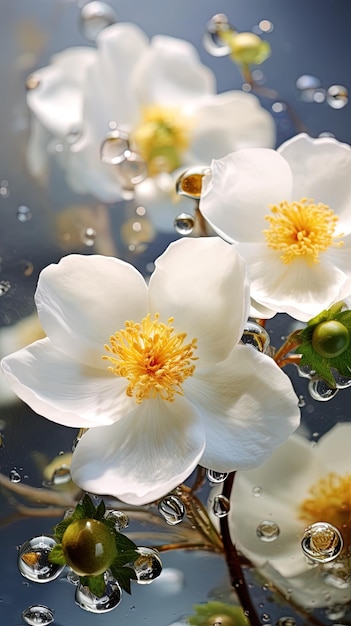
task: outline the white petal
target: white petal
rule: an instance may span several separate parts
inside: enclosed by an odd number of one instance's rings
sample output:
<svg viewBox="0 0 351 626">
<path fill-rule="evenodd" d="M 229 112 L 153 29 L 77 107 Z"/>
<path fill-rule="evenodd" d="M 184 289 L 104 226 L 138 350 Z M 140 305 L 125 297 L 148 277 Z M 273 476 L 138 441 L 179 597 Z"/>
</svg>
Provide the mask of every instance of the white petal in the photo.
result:
<svg viewBox="0 0 351 626">
<path fill-rule="evenodd" d="M 48 338 L 38 341 L 2 360 L 3 371 L 7 381 L 15 393 L 36 412 L 50 420 L 66 426 L 84 428 L 109 424 L 131 411 L 135 404 L 133 400 L 128 398 L 125 392 L 126 384 L 124 379 L 119 379 L 109 372 L 103 373 L 99 370 L 78 363 L 69 359 L 52 345 Z"/>
<path fill-rule="evenodd" d="M 199 418 L 186 400 L 179 397 L 172 403 L 161 400 L 145 401 L 130 415 L 112 426 L 89 430 L 80 441 L 74 453 L 71 469 L 73 479 L 81 488 L 94 493 L 112 495 L 130 504 L 141 505 L 155 500 L 165 495 L 188 477 L 196 466 L 204 448 L 204 437 Z"/>
<path fill-rule="evenodd" d="M 288 164 L 278 153 L 273 150 L 261 148 L 240 150 L 219 160 L 213 160 L 211 164 L 212 176 L 205 176 L 203 180 L 202 191 L 200 203 L 200 210 L 216 232 L 225 233 L 226 237 L 234 241 L 259 242 L 263 237 L 262 231 L 267 227 L 265 216 L 269 210 L 269 206 L 291 198 L 292 184 L 292 175 Z"/>
<path fill-rule="evenodd" d="M 350 473 L 351 466 L 349 450 L 350 450 L 351 432 L 351 424 L 346 422 L 336 424 L 324 435 L 320 439 L 314 449 L 316 455 L 329 469 L 329 471 L 337 473 L 341 475 Z"/>
<path fill-rule="evenodd" d="M 187 340 L 198 338 L 198 349 L 196 353 L 200 360 L 202 368 L 205 364 L 223 360 L 229 354 L 232 348 L 241 338 L 243 326 L 248 316 L 249 304 L 249 297 L 245 263 L 235 252 L 234 247 L 216 237 L 181 239 L 171 244 L 163 255 L 157 259 L 155 272 L 151 277 L 149 285 L 149 302 L 150 312 L 160 312 L 161 320 L 166 321 L 173 316 L 176 332 L 187 332 Z"/>
<path fill-rule="evenodd" d="M 174 220 L 182 212 L 189 213 L 193 213 L 194 202 L 192 199 L 176 195 L 175 190 L 175 176 L 167 174 L 162 174 L 154 178 L 148 177 L 145 181 L 135 186 L 135 202 L 139 205 L 144 206 L 147 210 L 147 216 L 153 224 L 159 231 L 164 232 L 174 233 Z M 185 170 L 182 167 L 181 173 Z"/>
<path fill-rule="evenodd" d="M 101 359 L 105 345 L 112 334 L 123 328 L 126 320 L 140 321 L 147 314 L 147 287 L 143 278 L 134 267 L 118 259 L 96 255 L 69 255 L 56 264 L 49 265 L 40 275 L 35 298 L 41 324 L 54 345 L 72 358 L 97 368 L 106 369 L 106 362 Z"/>
<path fill-rule="evenodd" d="M 186 380 L 184 388 L 191 401 L 196 407 L 204 422 L 206 437 L 206 448 L 200 464 L 217 471 L 230 471 L 253 467 L 264 462 L 278 445 L 282 443 L 299 426 L 300 412 L 297 405 L 297 399 L 290 380 L 274 362 L 271 358 L 260 353 L 250 346 L 237 346 L 226 361 L 204 371 L 199 368 L 193 377 Z"/>
</svg>

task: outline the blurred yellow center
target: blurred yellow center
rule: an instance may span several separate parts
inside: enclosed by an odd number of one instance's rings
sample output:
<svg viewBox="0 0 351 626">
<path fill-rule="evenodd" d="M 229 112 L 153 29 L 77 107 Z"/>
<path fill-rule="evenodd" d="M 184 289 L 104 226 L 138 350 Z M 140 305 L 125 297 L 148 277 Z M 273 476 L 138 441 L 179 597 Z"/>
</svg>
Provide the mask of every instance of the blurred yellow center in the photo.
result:
<svg viewBox="0 0 351 626">
<path fill-rule="evenodd" d="M 330 473 L 312 486 L 309 492 L 310 496 L 303 501 L 299 507 L 299 518 L 309 525 L 318 522 L 326 522 L 331 524 L 339 530 L 343 538 L 346 547 L 351 545 L 351 473 L 341 476 L 335 473 Z"/>
<path fill-rule="evenodd" d="M 328 206 L 322 203 L 315 204 L 313 199 L 304 198 L 297 202 L 290 202 L 284 201 L 277 205 L 270 206 L 272 215 L 266 215 L 265 219 L 269 222 L 269 228 L 263 231 L 265 237 L 269 247 L 282 253 L 281 258 L 286 265 L 297 258 L 302 258 L 310 265 L 319 261 L 319 254 L 326 251 L 331 245 L 338 246 L 344 245 L 342 241 L 336 242 L 336 238 L 334 234 L 338 218 Z"/>
<path fill-rule="evenodd" d="M 148 165 L 148 169 L 151 176 L 161 172 L 171 172 L 181 166 L 182 162 L 182 155 L 189 145 L 189 139 L 190 125 L 189 121 L 182 116 L 178 109 L 153 105 L 144 108 L 142 120 L 135 128 L 132 134 L 132 137 L 141 155 Z"/>
<path fill-rule="evenodd" d="M 117 376 L 126 378 L 129 382 L 126 392 L 129 397 L 134 397 L 139 405 L 144 399 L 160 397 L 164 400 L 173 401 L 175 394 L 183 395 L 182 385 L 183 381 L 194 373 L 195 365 L 191 363 L 198 358 L 193 356 L 194 351 L 197 347 L 197 340 L 193 339 L 189 344 L 183 344 L 187 333 L 176 333 L 171 325 L 173 318 L 169 319 L 167 325 L 159 321 L 159 313 L 152 321 L 149 314 L 139 323 L 125 321 L 125 328 L 115 333 L 110 339 L 110 345 L 104 345 L 109 354 L 102 357 L 113 364 L 107 368 Z"/>
</svg>

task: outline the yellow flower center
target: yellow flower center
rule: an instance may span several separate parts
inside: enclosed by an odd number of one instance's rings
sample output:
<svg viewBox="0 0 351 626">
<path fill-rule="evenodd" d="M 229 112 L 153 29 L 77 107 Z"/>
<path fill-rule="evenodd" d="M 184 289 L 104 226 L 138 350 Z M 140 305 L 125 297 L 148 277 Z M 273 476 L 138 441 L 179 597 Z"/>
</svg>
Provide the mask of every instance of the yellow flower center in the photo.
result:
<svg viewBox="0 0 351 626">
<path fill-rule="evenodd" d="M 176 108 L 171 108 L 154 105 L 143 108 L 143 120 L 137 125 L 132 134 L 132 137 L 141 155 L 148 165 L 149 173 L 151 176 L 161 172 L 171 172 L 181 166 L 182 162 L 182 155 L 189 145 L 189 141 L 190 123 L 181 114 Z"/>
<path fill-rule="evenodd" d="M 269 247 L 282 253 L 281 258 L 286 265 L 297 258 L 302 258 L 310 265 L 319 261 L 319 254 L 326 251 L 331 245 L 338 246 L 344 245 L 342 241 L 336 242 L 334 234 L 338 218 L 328 206 L 322 203 L 317 204 L 311 199 L 304 198 L 297 202 L 290 202 L 284 201 L 277 205 L 270 206 L 272 214 L 265 217 L 271 227 L 263 232 Z"/>
<path fill-rule="evenodd" d="M 197 339 L 193 339 L 190 343 L 184 345 L 185 333 L 175 333 L 173 328 L 170 324 L 174 321 L 171 317 L 166 325 L 159 321 L 159 314 L 155 314 L 155 319 L 151 321 L 149 313 L 139 324 L 129 320 L 125 322 L 125 328 L 115 333 L 110 339 L 110 345 L 104 345 L 109 354 L 102 357 L 113 364 L 107 368 L 117 376 L 126 378 L 129 382 L 126 392 L 129 397 L 135 397 L 137 403 L 141 404 L 144 399 L 160 397 L 164 400 L 173 401 L 175 394 L 183 395 L 182 384 L 186 378 L 193 375 L 196 366 L 191 362 L 199 358 L 192 355 L 197 346 Z"/>
<path fill-rule="evenodd" d="M 334 473 L 330 473 L 313 485 L 309 491 L 310 496 L 303 501 L 299 507 L 298 515 L 300 519 L 308 525 L 318 522 L 326 522 L 331 524 L 339 530 L 343 538 L 345 547 L 351 546 L 351 473 L 341 476 Z"/>
</svg>

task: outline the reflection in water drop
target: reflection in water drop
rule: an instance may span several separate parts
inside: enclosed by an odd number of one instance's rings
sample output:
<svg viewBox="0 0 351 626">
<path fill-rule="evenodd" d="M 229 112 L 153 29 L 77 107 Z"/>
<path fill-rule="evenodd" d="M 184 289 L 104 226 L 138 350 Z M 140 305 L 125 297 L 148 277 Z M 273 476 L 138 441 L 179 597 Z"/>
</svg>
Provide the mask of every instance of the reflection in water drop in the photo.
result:
<svg viewBox="0 0 351 626">
<path fill-rule="evenodd" d="M 62 465 L 54 470 L 51 480 L 54 485 L 60 485 L 68 483 L 71 479 L 70 468 L 68 465 Z"/>
<path fill-rule="evenodd" d="M 75 600 L 76 604 L 86 611 L 100 614 L 109 612 L 118 606 L 122 597 L 122 591 L 117 581 L 110 575 L 106 572 L 105 577 L 106 585 L 104 595 L 100 597 L 95 596 L 89 589 L 89 588 L 80 584 L 76 587 Z"/>
<path fill-rule="evenodd" d="M 98 1 L 92 1 L 83 6 L 80 15 L 80 29 L 83 35 L 90 41 L 95 41 L 98 34 L 105 28 L 113 24 L 117 21 L 117 16 L 113 8 L 106 3 Z"/>
<path fill-rule="evenodd" d="M 109 510 L 105 516 L 105 518 L 113 521 L 115 526 L 115 528 L 118 532 L 128 527 L 129 523 L 129 519 L 127 515 L 127 514 L 122 511 L 114 510 L 110 511 Z"/>
<path fill-rule="evenodd" d="M 292 617 L 288 616 L 284 616 L 278 619 L 276 626 L 296 626 L 296 620 Z"/>
<path fill-rule="evenodd" d="M 296 83 L 296 87 L 299 91 L 300 99 L 306 102 L 315 102 L 315 96 L 316 92 L 320 89 L 321 85 L 320 81 L 317 77 L 310 75 L 302 75 L 297 79 Z"/>
<path fill-rule="evenodd" d="M 93 228 L 89 227 L 84 230 L 82 237 L 82 241 L 86 246 L 91 247 L 95 244 L 96 235 L 97 235 L 96 231 Z"/>
<path fill-rule="evenodd" d="M 308 390 L 311 396 L 315 400 L 324 402 L 330 400 L 338 393 L 338 388 L 333 389 L 328 386 L 323 380 L 319 379 L 314 379 L 309 382 L 308 386 Z"/>
<path fill-rule="evenodd" d="M 177 233 L 184 236 L 190 235 L 194 229 L 195 221 L 194 217 L 191 215 L 183 212 L 176 217 L 174 221 L 174 228 Z"/>
<path fill-rule="evenodd" d="M 32 626 L 47 626 L 54 621 L 54 611 L 43 605 L 33 605 L 24 610 L 21 615 L 22 619 L 28 624 Z"/>
<path fill-rule="evenodd" d="M 327 93 L 327 102 L 330 107 L 336 109 L 340 109 L 345 107 L 348 102 L 348 92 L 347 88 L 341 85 L 333 85 L 328 88 Z"/>
<path fill-rule="evenodd" d="M 256 530 L 256 534 L 259 539 L 264 542 L 272 542 L 276 540 L 280 534 L 280 530 L 278 525 L 275 521 L 271 520 L 264 520 L 257 526 Z"/>
<path fill-rule="evenodd" d="M 19 483 L 21 480 L 21 476 L 14 468 L 10 473 L 9 478 L 12 483 Z"/>
<path fill-rule="evenodd" d="M 311 525 L 306 528 L 301 542 L 301 546 L 304 553 L 311 560 L 319 562 L 326 563 L 335 559 L 340 555 L 343 547 L 343 541 L 339 530 L 331 524 L 324 522 L 318 522 Z"/>
<path fill-rule="evenodd" d="M 42 535 L 25 542 L 20 548 L 18 559 L 18 566 L 21 574 L 29 580 L 40 583 L 50 582 L 58 577 L 64 569 L 64 566 L 60 566 L 49 562 L 48 558 L 51 551 L 56 544 L 55 538 Z"/>
<path fill-rule="evenodd" d="M 157 551 L 153 549 L 145 547 L 138 547 L 137 551 L 140 555 L 134 562 L 132 566 L 137 576 L 137 582 L 140 584 L 148 584 L 150 583 L 161 574 L 162 568 L 162 562 Z"/>
<path fill-rule="evenodd" d="M 184 519 L 185 513 L 185 507 L 181 499 L 175 495 L 169 494 L 158 503 L 158 511 L 169 525 L 175 525 L 179 523 Z"/>
<path fill-rule="evenodd" d="M 25 222 L 29 221 L 32 218 L 32 214 L 30 210 L 27 206 L 22 205 L 18 207 L 17 212 L 17 219 L 21 222 Z"/>
<path fill-rule="evenodd" d="M 70 568 L 67 574 L 67 578 L 68 582 L 75 586 L 79 585 L 80 583 L 80 577 L 72 570 Z"/>
<path fill-rule="evenodd" d="M 146 163 L 138 153 L 126 150 L 124 154 L 124 158 L 122 162 L 120 162 L 116 170 L 118 176 L 125 187 L 137 185 L 147 178 L 148 172 Z"/>
<path fill-rule="evenodd" d="M 220 32 L 226 32 L 232 29 L 228 21 L 228 18 L 223 14 L 215 14 L 206 25 L 206 31 L 203 40 L 203 45 L 206 51 L 213 56 L 220 57 L 229 55 L 231 51 L 230 46 L 223 42 L 220 36 Z"/>
<path fill-rule="evenodd" d="M 112 165 L 117 165 L 123 162 L 125 158 L 125 152 L 129 150 L 129 135 L 124 131 L 115 130 L 107 135 L 101 146 L 101 159 L 104 163 Z"/>
<path fill-rule="evenodd" d="M 226 472 L 217 472 L 213 470 L 209 469 L 206 470 L 206 475 L 209 481 L 216 484 L 224 482 L 228 475 L 228 473 Z"/>
<path fill-rule="evenodd" d="M 10 290 L 11 286 L 10 282 L 6 281 L 0 281 L 0 296 L 2 296 L 4 295 Z"/>
<path fill-rule="evenodd" d="M 220 494 L 214 497 L 213 506 L 213 512 L 218 518 L 222 518 L 227 516 L 229 512 L 230 508 L 230 503 L 229 499 L 225 496 Z"/>
<path fill-rule="evenodd" d="M 198 166 L 196 167 L 190 168 L 183 172 L 178 178 L 176 182 L 176 193 L 179 195 L 194 199 L 199 200 L 201 196 L 202 186 L 202 181 L 204 177 L 211 175 L 211 171 L 209 167 L 205 166 Z"/>
<path fill-rule="evenodd" d="M 270 337 L 265 328 L 254 322 L 248 321 L 244 327 L 243 334 L 241 338 L 241 343 L 251 345 L 259 351 L 266 354 L 269 350 L 270 344 Z"/>
<path fill-rule="evenodd" d="M 258 497 L 262 495 L 263 491 L 262 487 L 258 486 L 256 486 L 252 488 L 252 494 L 256 497 Z"/>
</svg>

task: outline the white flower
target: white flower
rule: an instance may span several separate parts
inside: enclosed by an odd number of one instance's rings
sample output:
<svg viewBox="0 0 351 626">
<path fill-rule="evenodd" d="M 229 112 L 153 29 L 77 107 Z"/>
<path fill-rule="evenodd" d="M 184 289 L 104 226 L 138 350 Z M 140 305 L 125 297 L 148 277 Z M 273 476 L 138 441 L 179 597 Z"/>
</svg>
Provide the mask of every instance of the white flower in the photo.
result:
<svg viewBox="0 0 351 626">
<path fill-rule="evenodd" d="M 265 307 L 260 314 L 265 317 L 276 312 L 284 312 L 301 321 L 306 321 L 339 300 L 350 294 L 351 260 L 351 151 L 349 146 L 330 138 L 312 139 L 303 133 L 282 144 L 277 152 L 264 149 L 243 150 L 212 163 L 212 178 L 204 179 L 200 209 L 213 228 L 226 239 L 234 242 L 239 252 L 247 261 L 250 280 L 251 295 L 258 309 Z"/>
<path fill-rule="evenodd" d="M 89 429 L 80 441 L 73 455 L 72 476 L 75 483 L 88 491 L 113 495 L 131 504 L 142 504 L 159 498 L 187 478 L 198 463 L 218 471 L 250 467 L 262 462 L 298 426 L 299 414 L 296 398 L 290 380 L 271 359 L 248 346 L 238 345 L 247 316 L 249 300 L 245 263 L 232 246 L 215 237 L 176 241 L 156 262 L 156 268 L 148 285 L 133 266 L 113 257 L 69 255 L 41 272 L 36 295 L 38 313 L 47 337 L 4 359 L 2 365 L 6 378 L 16 393 L 40 415 L 64 425 Z"/>
<path fill-rule="evenodd" d="M 238 91 L 216 94 L 215 78 L 211 70 L 201 63 L 196 50 L 190 43 L 179 39 L 158 35 L 149 40 L 137 26 L 127 23 L 119 23 L 104 29 L 97 38 L 97 48 L 81 47 L 69 48 L 53 57 L 50 65 L 38 71 L 29 79 L 27 101 L 32 113 L 31 134 L 27 157 L 29 167 L 33 174 L 42 176 L 48 161 L 48 145 L 64 168 L 69 185 L 78 193 L 89 193 L 105 203 L 121 200 L 123 183 L 121 172 L 116 165 L 105 163 L 101 161 L 101 146 L 115 125 L 130 134 L 133 146 L 147 162 L 154 186 L 152 195 L 149 186 L 145 190 L 148 201 L 159 202 L 165 187 L 164 177 L 158 182 L 158 172 L 166 173 L 182 167 L 205 163 L 242 147 L 273 147 L 275 142 L 275 128 L 272 116 L 260 106 L 259 100 L 253 95 Z M 137 200 L 142 203 L 144 190 L 142 184 L 137 187 Z M 178 204 L 173 209 L 173 217 L 181 211 Z M 168 205 L 173 203 L 172 195 L 167 194 Z M 174 226 L 169 217 L 170 229 Z"/>
<path fill-rule="evenodd" d="M 301 436 L 293 435 L 273 453 L 270 459 L 258 468 L 237 473 L 231 497 L 230 524 L 231 536 L 237 547 L 268 579 L 301 606 L 310 607 L 328 606 L 349 601 L 351 597 L 350 565 L 341 560 L 315 566 L 309 564 L 301 549 L 301 540 L 306 527 L 317 522 L 328 522 L 340 530 L 346 547 L 351 544 L 351 530 L 349 521 L 351 513 L 351 464 L 349 450 L 350 446 L 351 424 L 342 423 L 335 426 L 316 443 L 309 442 Z M 258 537 L 256 530 L 262 521 L 275 521 L 279 528 L 279 536 L 273 541 L 265 542 Z"/>
</svg>

